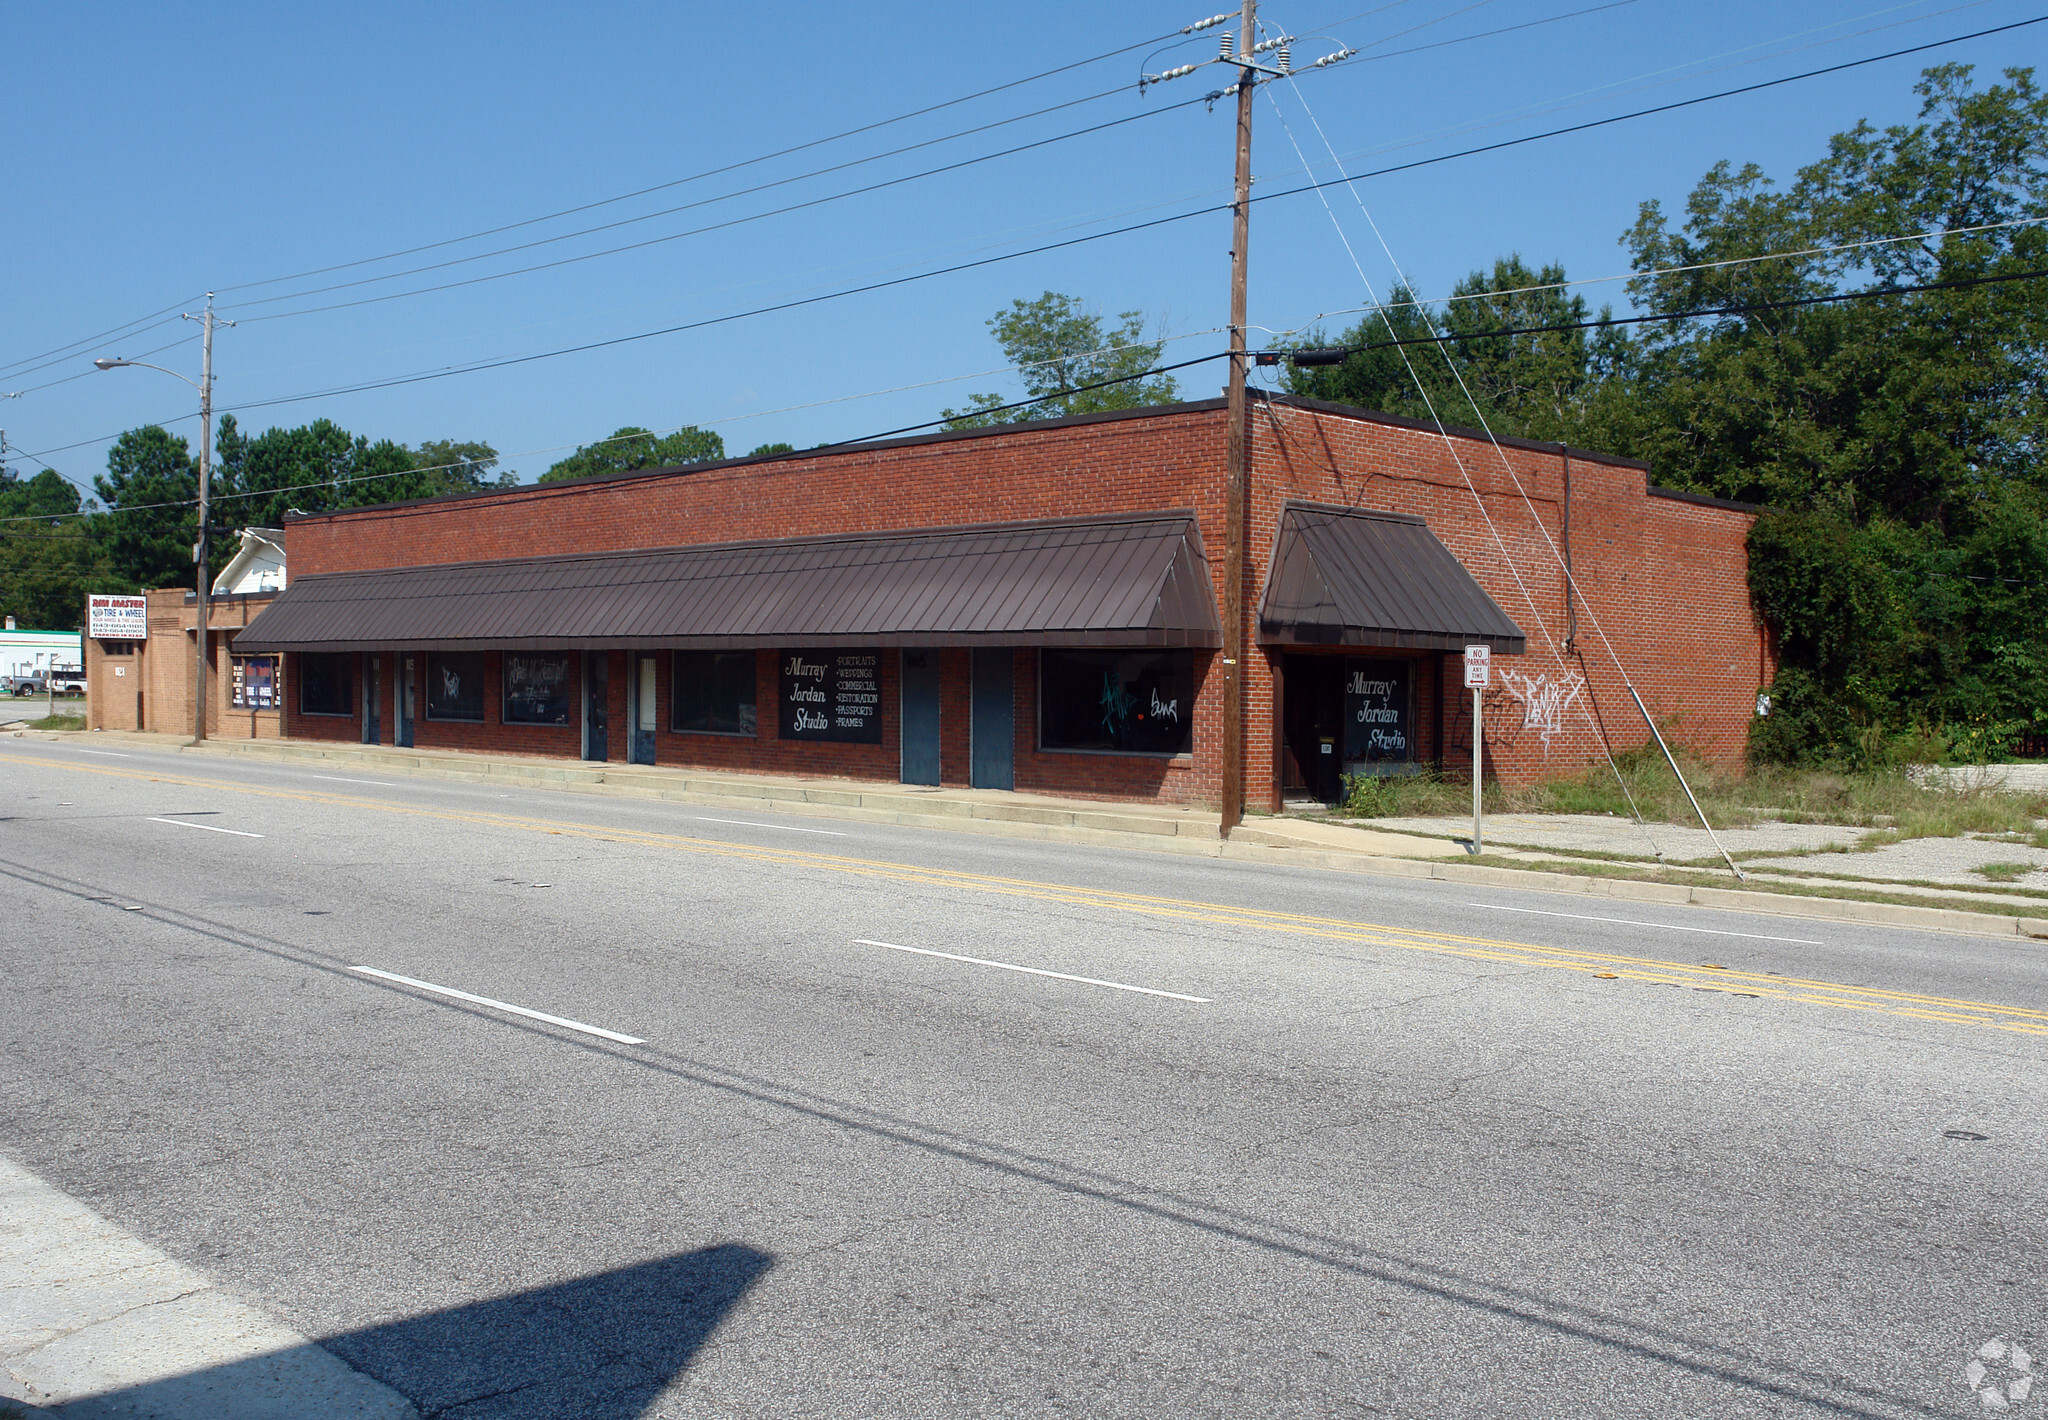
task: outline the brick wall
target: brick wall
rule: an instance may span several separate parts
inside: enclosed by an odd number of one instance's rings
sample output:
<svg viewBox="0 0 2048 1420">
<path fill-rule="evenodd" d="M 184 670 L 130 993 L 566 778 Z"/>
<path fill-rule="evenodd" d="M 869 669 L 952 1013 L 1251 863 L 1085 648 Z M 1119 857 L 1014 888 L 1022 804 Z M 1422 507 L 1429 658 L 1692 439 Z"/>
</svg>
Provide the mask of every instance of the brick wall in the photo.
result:
<svg viewBox="0 0 2048 1420">
<path fill-rule="evenodd" d="M 86 638 L 85 658 L 88 686 L 86 712 L 88 728 L 191 734 L 198 608 L 182 588 L 147 590 L 149 640 L 143 643 L 106 643 Z M 252 621 L 274 597 L 273 593 L 213 597 L 209 604 L 210 670 L 207 723 L 209 736 L 232 738 L 277 738 L 284 732 L 278 710 L 238 710 L 232 707 L 232 634 Z"/>
<path fill-rule="evenodd" d="M 1578 771 L 1602 753 L 1596 717 L 1618 749 L 1646 738 L 1609 643 L 1667 732 L 1721 763 L 1740 758 L 1757 689 L 1771 672 L 1745 585 L 1747 513 L 1650 495 L 1643 466 L 1593 455 L 1570 455 L 1571 534 L 1578 626 L 1570 645 L 1562 568 L 1567 457 L 1554 446 L 1495 446 L 1476 436 L 1443 437 L 1405 421 L 1301 402 L 1255 401 L 1248 415 L 1254 474 L 1244 600 L 1251 607 L 1266 578 L 1282 505 L 1289 497 L 1420 515 L 1528 634 L 1528 655 L 1495 660 L 1504 678 L 1486 712 L 1487 746 L 1495 771 L 1513 780 Z M 1219 592 L 1224 565 L 1224 410 L 1215 400 L 1137 415 L 1067 421 L 634 478 L 594 480 L 290 520 L 285 533 L 294 577 L 341 570 L 732 541 L 1187 508 L 1196 513 Z M 1220 790 L 1220 657 L 1197 654 L 1194 753 L 1172 761 L 1040 753 L 1036 747 L 1036 654 L 1018 654 L 1016 786 L 1052 792 L 1213 802 Z M 898 776 L 898 658 L 885 656 L 883 744 L 873 747 L 776 741 L 774 647 L 757 654 L 762 735 L 748 741 L 667 731 L 670 666 L 663 654 L 658 762 L 891 780 Z M 1246 657 L 1247 792 L 1253 806 L 1279 804 L 1278 649 Z M 1436 674 L 1418 674 L 1417 723 L 1431 755 L 1469 753 L 1470 722 L 1454 657 Z M 496 683 L 485 726 L 418 725 L 419 743 L 576 755 L 577 731 L 496 725 Z M 968 652 L 942 652 L 942 782 L 968 781 Z M 613 653 L 613 757 L 625 755 L 624 655 Z M 339 737 L 333 723 L 290 732 Z M 1447 733 L 1435 738 L 1440 699 Z"/>
<path fill-rule="evenodd" d="M 1419 515 L 1528 635 L 1524 657 L 1495 657 L 1495 683 L 1483 714 L 1491 771 L 1518 783 L 1604 761 L 1599 723 L 1617 750 L 1645 743 L 1650 733 L 1630 698 L 1617 659 L 1667 734 L 1721 764 L 1740 761 L 1758 688 L 1772 673 L 1747 589 L 1745 545 L 1751 514 L 1650 494 L 1642 465 L 1548 447 L 1494 446 L 1479 438 L 1445 439 L 1402 420 L 1360 418 L 1323 408 L 1277 404 L 1253 411 L 1254 459 L 1251 549 L 1255 584 L 1262 587 L 1284 500 L 1297 498 Z M 1248 762 L 1277 751 L 1270 689 L 1275 657 L 1255 659 L 1248 682 Z M 1451 657 L 1438 683 L 1451 726 L 1446 749 L 1454 765 L 1470 756 L 1470 710 L 1459 664 Z M 1572 580 L 1576 586 L 1576 634 L 1570 641 L 1563 568 L 1566 466 L 1570 476 Z"/>
</svg>

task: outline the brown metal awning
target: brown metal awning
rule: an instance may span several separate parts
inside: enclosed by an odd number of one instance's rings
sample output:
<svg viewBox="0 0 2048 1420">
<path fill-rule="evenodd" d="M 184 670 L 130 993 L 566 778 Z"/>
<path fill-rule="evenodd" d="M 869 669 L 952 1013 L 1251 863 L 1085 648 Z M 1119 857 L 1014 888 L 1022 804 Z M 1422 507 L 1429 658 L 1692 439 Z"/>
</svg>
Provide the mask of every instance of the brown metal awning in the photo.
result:
<svg viewBox="0 0 2048 1420">
<path fill-rule="evenodd" d="M 1419 517 L 1293 502 L 1284 506 L 1274 557 L 1260 609 L 1259 638 L 1261 644 L 1311 646 L 1331 645 L 1450 650 L 1483 643 L 1506 655 L 1525 652 L 1524 633 Z"/>
<path fill-rule="evenodd" d="M 1067 520 L 297 576 L 235 641 L 237 651 L 418 649 L 733 648 L 796 644 L 810 646 L 1029 645 L 1215 647 L 1221 640 L 1211 580 L 1194 517 L 1180 512 L 1123 518 Z"/>
</svg>

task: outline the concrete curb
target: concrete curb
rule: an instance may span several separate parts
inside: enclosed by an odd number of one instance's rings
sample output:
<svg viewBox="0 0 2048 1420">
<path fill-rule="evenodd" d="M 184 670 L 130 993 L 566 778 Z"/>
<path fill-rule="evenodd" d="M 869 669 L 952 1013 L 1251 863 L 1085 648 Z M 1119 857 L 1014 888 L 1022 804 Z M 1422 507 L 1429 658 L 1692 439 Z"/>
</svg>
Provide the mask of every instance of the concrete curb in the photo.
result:
<svg viewBox="0 0 2048 1420">
<path fill-rule="evenodd" d="M 1803 919 L 2033 941 L 2048 940 L 2048 916 L 1995 913 L 1604 877 L 1274 843 L 1284 832 L 1247 824 L 1240 839 L 1220 840 L 1213 815 L 1156 812 L 1106 805 L 1102 810 L 960 799 L 850 782 L 822 785 L 629 766 L 594 768 L 478 756 L 272 741 L 209 741 L 199 746 L 166 737 L 101 734 L 94 741 L 221 757 L 353 766 L 441 780 L 663 801 L 709 808 L 761 811 L 1091 846 L 1122 848 L 1261 865 L 1288 866 L 1667 905 L 1693 906 Z M 76 732 L 30 731 L 38 739 L 68 743 Z"/>
<path fill-rule="evenodd" d="M 77 1420 L 276 1420 L 313 1414 L 343 1420 L 417 1420 L 417 1410 L 406 1398 L 103 1217 L 14 1162 L 0 1158 L 0 1212 L 8 1220 L 0 1236 L 0 1394 L 20 1405 L 41 1404 Z"/>
</svg>

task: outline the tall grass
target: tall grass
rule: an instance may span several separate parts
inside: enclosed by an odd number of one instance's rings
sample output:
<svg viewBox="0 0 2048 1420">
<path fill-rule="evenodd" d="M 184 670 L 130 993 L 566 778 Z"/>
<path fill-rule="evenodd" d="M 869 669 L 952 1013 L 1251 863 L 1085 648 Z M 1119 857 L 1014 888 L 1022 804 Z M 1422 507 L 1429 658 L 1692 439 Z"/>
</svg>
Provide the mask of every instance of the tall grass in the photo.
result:
<svg viewBox="0 0 2048 1420">
<path fill-rule="evenodd" d="M 1898 767 L 1842 772 L 1758 765 L 1735 771 L 1717 769 L 1681 748 L 1676 753 L 1701 807 L 1715 827 L 1746 827 L 1762 821 L 1835 824 L 1883 830 L 1882 841 L 1976 833 L 2038 834 L 2035 821 L 2048 817 L 2048 795 L 1918 785 Z M 1576 776 L 1520 786 L 1485 785 L 1481 799 L 1487 813 L 1631 815 L 1630 798 L 1646 820 L 1686 825 L 1698 822 L 1681 786 L 1655 745 L 1647 745 L 1616 755 L 1616 772 L 1600 761 Z M 1398 778 L 1352 779 L 1337 813 L 1360 818 L 1445 817 L 1470 813 L 1470 778 L 1447 778 L 1433 771 Z"/>
</svg>

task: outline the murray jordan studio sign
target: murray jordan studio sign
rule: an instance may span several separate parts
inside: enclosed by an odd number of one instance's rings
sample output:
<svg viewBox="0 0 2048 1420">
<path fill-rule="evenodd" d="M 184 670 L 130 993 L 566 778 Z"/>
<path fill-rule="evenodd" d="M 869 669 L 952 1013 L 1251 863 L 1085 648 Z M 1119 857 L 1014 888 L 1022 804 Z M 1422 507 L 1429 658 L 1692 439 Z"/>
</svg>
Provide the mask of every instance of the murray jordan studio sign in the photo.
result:
<svg viewBox="0 0 2048 1420">
<path fill-rule="evenodd" d="M 879 654 L 873 651 L 786 651 L 780 654 L 780 739 L 875 743 L 881 740 Z"/>
<path fill-rule="evenodd" d="M 1408 663 L 1400 661 L 1352 661 L 1346 663 L 1343 759 L 1347 764 L 1401 762 L 1411 759 L 1410 713 Z"/>
</svg>

